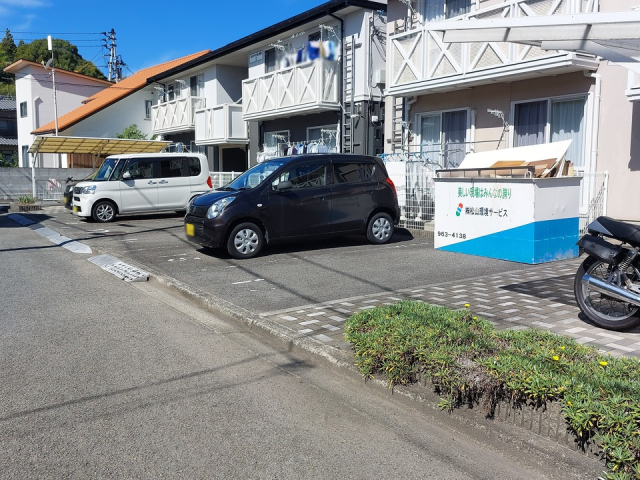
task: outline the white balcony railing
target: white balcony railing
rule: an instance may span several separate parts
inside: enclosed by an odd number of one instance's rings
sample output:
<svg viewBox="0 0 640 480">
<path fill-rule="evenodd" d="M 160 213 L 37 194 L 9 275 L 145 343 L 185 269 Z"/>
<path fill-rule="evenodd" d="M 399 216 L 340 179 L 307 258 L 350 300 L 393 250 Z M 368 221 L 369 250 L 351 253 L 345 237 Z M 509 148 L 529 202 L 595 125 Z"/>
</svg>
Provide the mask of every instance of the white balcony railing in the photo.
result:
<svg viewBox="0 0 640 480">
<path fill-rule="evenodd" d="M 494 81 L 499 78 L 503 80 L 515 80 L 542 74 L 547 70 L 549 75 L 585 69 L 596 69 L 598 64 L 596 57 L 560 51 L 545 51 L 536 46 L 502 42 L 446 43 L 442 42 L 442 32 L 428 29 L 430 24 L 426 23 L 418 28 L 390 35 L 391 48 L 388 93 L 397 94 L 447 90 L 462 86 L 477 85 Z M 591 13 L 596 2 L 586 0 L 581 2 L 566 2 L 558 0 L 509 0 L 450 20 L 454 22 L 481 19 L 519 18 L 529 16 L 545 16 L 572 13 Z M 568 11 L 568 5 L 574 9 L 579 11 Z"/>
<path fill-rule="evenodd" d="M 261 120 L 286 116 L 299 113 L 310 113 L 340 109 L 338 94 L 338 80 L 339 62 L 320 59 L 243 81 L 243 120 Z"/>
<path fill-rule="evenodd" d="M 194 129 L 195 111 L 206 106 L 205 99 L 198 97 L 185 97 L 155 105 L 151 107 L 152 132 L 155 134 L 174 133 L 188 131 Z"/>
<path fill-rule="evenodd" d="M 195 140 L 197 145 L 245 144 L 249 143 L 247 122 L 242 119 L 242 105 L 234 104 L 222 104 L 211 108 L 200 109 L 195 112 Z"/>
</svg>

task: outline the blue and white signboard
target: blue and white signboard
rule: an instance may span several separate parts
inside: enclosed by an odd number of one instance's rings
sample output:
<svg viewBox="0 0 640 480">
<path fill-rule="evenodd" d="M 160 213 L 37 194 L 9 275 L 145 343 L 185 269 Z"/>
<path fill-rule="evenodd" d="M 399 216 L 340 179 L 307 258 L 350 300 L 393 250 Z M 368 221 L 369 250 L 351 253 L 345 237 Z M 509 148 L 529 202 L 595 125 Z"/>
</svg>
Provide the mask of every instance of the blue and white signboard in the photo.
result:
<svg viewBox="0 0 640 480">
<path fill-rule="evenodd" d="M 435 178 L 436 205 L 434 231 L 434 245 L 436 249 L 533 264 L 577 257 L 579 248 L 575 245 L 579 238 L 579 203 L 580 177 L 561 177 L 557 178 L 504 179 L 498 178 Z"/>
</svg>

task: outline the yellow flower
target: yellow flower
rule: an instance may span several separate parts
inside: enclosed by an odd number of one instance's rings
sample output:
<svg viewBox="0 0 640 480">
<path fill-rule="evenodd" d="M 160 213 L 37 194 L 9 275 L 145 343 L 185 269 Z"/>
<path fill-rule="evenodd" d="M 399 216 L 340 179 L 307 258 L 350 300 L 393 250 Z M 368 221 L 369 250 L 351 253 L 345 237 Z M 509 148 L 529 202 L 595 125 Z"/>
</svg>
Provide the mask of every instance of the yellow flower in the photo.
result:
<svg viewBox="0 0 640 480">
<path fill-rule="evenodd" d="M 555 355 L 551 358 L 555 361 L 558 361 L 560 359 L 559 356 Z"/>
<path fill-rule="evenodd" d="M 568 406 L 572 406 L 572 402 L 570 401 L 568 401 L 567 404 Z"/>
<path fill-rule="evenodd" d="M 468 308 L 469 306 L 470 308 L 470 304 L 469 303 L 465 303 L 464 306 Z"/>
<path fill-rule="evenodd" d="M 605 361 L 601 361 L 600 363 L 599 361 L 600 365 L 605 366 L 609 365 L 607 364 L 609 363 Z"/>
<path fill-rule="evenodd" d="M 561 346 L 560 349 L 563 350 L 565 349 L 565 346 Z"/>
<path fill-rule="evenodd" d="M 471 318 L 473 318 L 473 320 L 477 320 L 477 317 L 475 316 Z"/>
</svg>

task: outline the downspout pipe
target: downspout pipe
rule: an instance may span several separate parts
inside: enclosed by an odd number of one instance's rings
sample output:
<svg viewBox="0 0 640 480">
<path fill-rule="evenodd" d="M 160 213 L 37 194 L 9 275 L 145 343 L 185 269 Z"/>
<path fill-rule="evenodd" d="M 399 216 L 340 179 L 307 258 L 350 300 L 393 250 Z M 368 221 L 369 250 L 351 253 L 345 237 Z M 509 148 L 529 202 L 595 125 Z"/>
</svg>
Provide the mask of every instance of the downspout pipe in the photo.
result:
<svg viewBox="0 0 640 480">
<path fill-rule="evenodd" d="M 336 19 L 340 22 L 340 46 L 341 50 L 340 57 L 339 82 L 339 86 L 338 90 L 339 94 L 339 99 L 338 99 L 341 110 L 341 116 L 340 127 L 344 128 L 345 115 L 344 106 L 344 81 L 343 77 L 344 73 L 344 20 L 328 11 L 328 15 Z M 344 152 L 344 135 L 340 134 L 340 152 Z M 352 136 L 353 132 L 351 132 Z"/>
<path fill-rule="evenodd" d="M 601 75 L 587 71 L 583 71 L 584 75 L 595 80 L 594 91 L 594 97 L 591 124 L 591 141 L 589 157 L 589 167 L 591 171 L 595 171 L 597 166 L 598 152 L 599 119 L 601 96 Z M 588 186 L 589 198 L 591 198 L 591 195 L 595 187 L 595 178 L 590 178 L 590 182 Z M 603 214 L 606 214 L 606 199 L 603 206 Z"/>
<path fill-rule="evenodd" d="M 417 102 L 418 98 L 417 96 L 413 96 L 407 97 L 404 100 L 403 125 L 406 125 L 405 130 L 406 136 L 407 152 L 410 152 L 411 148 L 410 140 L 411 129 L 408 127 L 411 123 L 409 116 L 410 110 L 413 104 Z"/>
</svg>

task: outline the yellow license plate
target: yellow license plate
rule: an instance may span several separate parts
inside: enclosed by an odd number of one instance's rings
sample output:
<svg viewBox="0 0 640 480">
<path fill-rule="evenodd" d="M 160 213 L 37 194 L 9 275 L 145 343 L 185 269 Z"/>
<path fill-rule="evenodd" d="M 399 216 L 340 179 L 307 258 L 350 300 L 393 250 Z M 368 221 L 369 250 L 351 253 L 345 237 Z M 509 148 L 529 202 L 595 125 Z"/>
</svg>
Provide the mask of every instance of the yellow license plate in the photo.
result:
<svg viewBox="0 0 640 480">
<path fill-rule="evenodd" d="M 185 226 L 186 235 L 190 236 L 194 236 L 195 234 L 195 229 L 193 224 L 188 224 L 188 222 Z"/>
<path fill-rule="evenodd" d="M 73 206 L 73 212 L 76 213 L 80 210 L 79 209 L 78 206 Z"/>
</svg>

